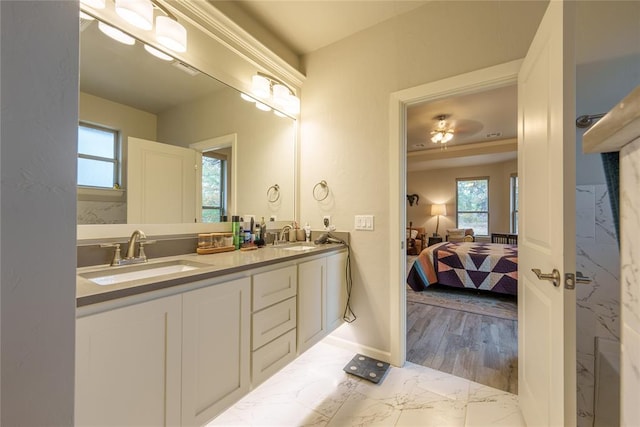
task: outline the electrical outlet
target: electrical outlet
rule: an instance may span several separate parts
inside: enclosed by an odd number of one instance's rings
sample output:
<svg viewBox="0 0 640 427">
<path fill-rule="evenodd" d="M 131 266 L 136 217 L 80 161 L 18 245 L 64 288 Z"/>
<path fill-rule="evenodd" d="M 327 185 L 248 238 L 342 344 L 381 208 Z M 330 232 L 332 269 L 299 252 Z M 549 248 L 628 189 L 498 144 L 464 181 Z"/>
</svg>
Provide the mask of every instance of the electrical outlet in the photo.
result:
<svg viewBox="0 0 640 427">
<path fill-rule="evenodd" d="M 323 217 L 323 224 L 325 229 L 329 229 L 329 228 L 331 225 L 331 217 L 330 215 L 326 215 L 324 216 Z"/>
</svg>

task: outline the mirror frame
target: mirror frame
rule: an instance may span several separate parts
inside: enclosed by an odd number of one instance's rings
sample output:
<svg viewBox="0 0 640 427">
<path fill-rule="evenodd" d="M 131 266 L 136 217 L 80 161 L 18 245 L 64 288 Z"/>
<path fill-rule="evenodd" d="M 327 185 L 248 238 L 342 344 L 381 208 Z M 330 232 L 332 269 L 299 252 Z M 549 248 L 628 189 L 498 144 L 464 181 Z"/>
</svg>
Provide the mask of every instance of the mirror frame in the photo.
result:
<svg viewBox="0 0 640 427">
<path fill-rule="evenodd" d="M 233 22 L 208 2 L 195 2 L 187 0 L 177 0 L 170 2 L 156 0 L 174 14 L 187 29 L 189 40 L 189 47 L 186 53 L 171 53 L 175 58 L 188 64 L 204 73 L 241 92 L 250 93 L 251 78 L 259 71 L 273 75 L 289 85 L 299 94 L 306 77 L 298 70 L 268 49 L 247 32 Z M 148 235 L 165 236 L 192 234 L 203 232 L 229 231 L 231 223 L 220 223 L 144 224 L 77 225 L 77 240 L 89 240 L 128 237 L 132 230 L 143 227 Z M 151 36 L 151 32 L 140 30 L 121 20 L 116 14 L 112 4 L 107 3 L 109 7 L 99 10 L 80 3 L 80 10 L 122 30 L 147 44 L 163 50 Z M 299 117 L 292 117 L 294 121 L 294 177 L 293 181 L 294 207 L 293 217 L 284 221 L 277 221 L 274 225 L 285 224 L 300 217 L 299 196 Z"/>
</svg>

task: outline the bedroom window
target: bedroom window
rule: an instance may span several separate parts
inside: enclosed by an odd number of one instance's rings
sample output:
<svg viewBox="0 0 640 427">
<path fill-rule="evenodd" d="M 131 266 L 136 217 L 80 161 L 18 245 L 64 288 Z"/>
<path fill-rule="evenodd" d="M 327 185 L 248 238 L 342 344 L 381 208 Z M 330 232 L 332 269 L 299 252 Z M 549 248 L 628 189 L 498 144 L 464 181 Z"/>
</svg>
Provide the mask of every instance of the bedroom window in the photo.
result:
<svg viewBox="0 0 640 427">
<path fill-rule="evenodd" d="M 482 178 L 471 178 L 457 179 L 456 204 L 456 214 L 457 228 L 472 228 L 476 235 L 489 235 L 489 178 Z"/>
<path fill-rule="evenodd" d="M 105 188 L 114 188 L 118 187 L 119 168 L 119 135 L 118 131 L 102 127 L 80 123 L 78 129 L 78 135 L 77 186 Z"/>
<path fill-rule="evenodd" d="M 513 174 L 510 178 L 510 227 L 510 231 L 513 235 L 518 233 L 518 178 L 517 174 Z"/>
</svg>

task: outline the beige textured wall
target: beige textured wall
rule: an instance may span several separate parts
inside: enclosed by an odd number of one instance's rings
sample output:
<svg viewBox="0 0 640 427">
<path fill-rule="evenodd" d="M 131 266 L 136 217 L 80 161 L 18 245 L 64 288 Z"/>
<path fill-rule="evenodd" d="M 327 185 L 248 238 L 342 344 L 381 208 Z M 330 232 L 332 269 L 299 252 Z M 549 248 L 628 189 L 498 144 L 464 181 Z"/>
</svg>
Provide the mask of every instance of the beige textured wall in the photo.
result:
<svg viewBox="0 0 640 427">
<path fill-rule="evenodd" d="M 330 214 L 339 229 L 351 231 L 354 281 L 352 303 L 359 320 L 337 332 L 341 337 L 381 352 L 390 352 L 389 258 L 390 246 L 389 237 L 389 110 L 390 94 L 399 90 L 524 57 L 546 7 L 546 2 L 463 2 L 435 1 L 411 12 L 380 24 L 311 54 L 303 59 L 307 77 L 302 95 L 300 195 L 301 199 L 301 222 L 309 221 L 315 228 L 320 227 L 323 214 Z M 375 232 L 353 231 L 355 214 L 375 214 Z M 323 203 L 313 200 L 311 191 L 316 182 L 325 179 L 331 188 L 331 196 Z"/>
<path fill-rule="evenodd" d="M 278 220 L 294 220 L 294 151 L 295 125 L 292 119 L 276 117 L 273 113 L 258 110 L 254 104 L 241 100 L 237 91 L 224 91 L 211 94 L 193 102 L 179 106 L 159 114 L 158 137 L 160 141 L 185 146 L 197 142 L 234 133 L 237 133 L 237 194 L 238 212 L 230 213 L 240 215 L 251 214 L 268 219 L 270 215 L 276 215 Z M 267 188 L 277 183 L 281 189 L 281 198 L 275 203 L 267 203 Z"/>
<path fill-rule="evenodd" d="M 456 178 L 489 177 L 489 232 L 509 232 L 510 224 L 510 175 L 517 173 L 517 160 L 493 164 L 414 172 L 408 172 L 407 177 L 407 194 L 416 194 L 420 196 L 419 205 L 407 206 L 407 224 L 412 221 L 414 227 L 425 227 L 427 233 L 434 233 L 436 225 L 436 218 L 430 215 L 431 203 L 445 203 L 447 207 L 447 215 L 440 218 L 439 234 L 444 237 L 446 228 L 456 228 Z"/>
</svg>

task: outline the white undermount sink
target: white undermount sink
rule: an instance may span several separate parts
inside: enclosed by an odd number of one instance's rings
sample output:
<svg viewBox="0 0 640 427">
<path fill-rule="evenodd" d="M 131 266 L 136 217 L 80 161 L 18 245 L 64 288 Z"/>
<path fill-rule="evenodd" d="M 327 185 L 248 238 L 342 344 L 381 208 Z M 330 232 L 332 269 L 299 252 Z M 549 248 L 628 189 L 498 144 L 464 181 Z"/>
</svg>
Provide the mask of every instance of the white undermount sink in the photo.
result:
<svg viewBox="0 0 640 427">
<path fill-rule="evenodd" d="M 299 246 L 291 246 L 282 248 L 282 249 L 292 251 L 302 251 L 306 250 L 315 249 L 315 246 L 310 246 L 303 245 Z"/>
<path fill-rule="evenodd" d="M 147 264 L 141 264 L 119 267 L 109 267 L 98 271 L 94 271 L 80 274 L 80 276 L 98 285 L 113 285 L 131 281 L 146 279 L 174 273 L 184 272 L 194 270 L 205 267 L 210 267 L 210 265 L 186 260 L 177 260 L 164 262 Z"/>
</svg>

